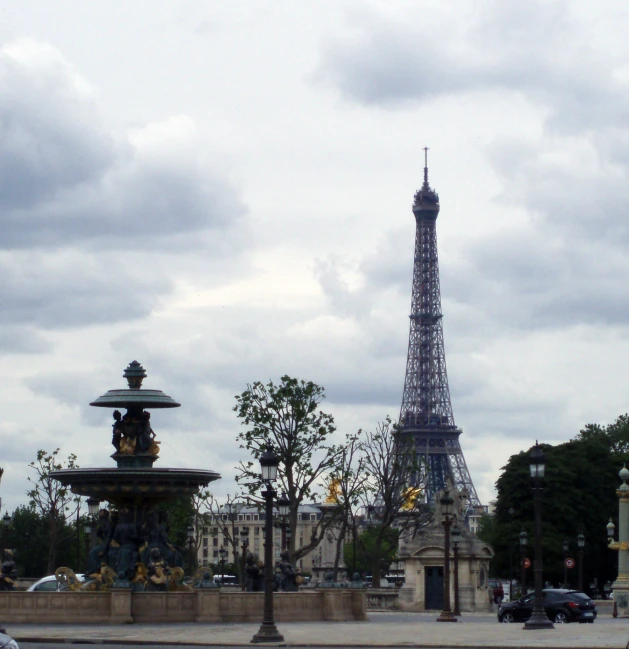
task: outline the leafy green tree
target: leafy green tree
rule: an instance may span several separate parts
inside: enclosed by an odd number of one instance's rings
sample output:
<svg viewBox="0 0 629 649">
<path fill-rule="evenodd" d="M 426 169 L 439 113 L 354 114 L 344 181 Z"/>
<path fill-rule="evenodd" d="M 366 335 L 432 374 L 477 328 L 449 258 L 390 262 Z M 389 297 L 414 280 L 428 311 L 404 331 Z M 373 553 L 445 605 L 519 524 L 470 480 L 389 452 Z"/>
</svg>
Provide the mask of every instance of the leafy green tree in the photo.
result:
<svg viewBox="0 0 629 649">
<path fill-rule="evenodd" d="M 65 462 L 59 459 L 60 448 L 50 453 L 44 450 L 38 450 L 36 460 L 28 465 L 36 474 L 36 478 L 27 477 L 33 487 L 27 491 L 30 506 L 47 522 L 48 532 L 47 574 L 52 574 L 59 565 L 57 555 L 60 547 L 71 541 L 72 537 L 67 534 L 70 529 L 69 521 L 77 514 L 80 507 L 80 499 L 72 496 L 70 489 L 51 477 L 51 473 L 65 468 L 69 469 L 78 468 L 76 462 L 77 456 L 71 453 Z"/>
<path fill-rule="evenodd" d="M 336 430 L 332 415 L 322 412 L 319 407 L 325 396 L 324 388 L 310 381 L 300 380 L 284 375 L 277 386 L 271 380 L 265 385 L 259 381 L 249 385 L 246 390 L 236 398 L 237 403 L 234 410 L 247 430 L 239 434 L 240 447 L 246 450 L 257 460 L 269 444 L 281 459 L 278 475 L 280 492 L 285 492 L 290 503 L 289 523 L 292 533 L 290 552 L 293 562 L 311 552 L 319 543 L 332 521 L 330 515 L 322 520 L 310 542 L 299 548 L 295 547 L 299 506 L 306 500 L 313 500 L 318 482 L 327 474 L 334 471 L 340 450 L 327 441 Z M 258 498 L 262 485 L 257 462 L 248 461 L 238 464 L 236 479 L 250 495 Z"/>
<path fill-rule="evenodd" d="M 607 549 L 606 524 L 609 518 L 617 516 L 618 504 L 615 492 L 618 485 L 618 458 L 607 438 L 589 426 L 586 433 L 569 442 L 555 446 L 543 445 L 546 461 L 546 473 L 543 482 L 542 501 L 543 553 L 544 579 L 556 584 L 563 582 L 563 565 L 562 544 L 565 538 L 571 543 L 570 554 L 576 559 L 576 537 L 582 531 L 586 538 L 584 558 L 584 586 L 596 577 L 601 584 L 613 578 L 612 557 Z M 496 553 L 492 567 L 496 576 L 507 577 L 509 573 L 509 544 L 515 564 L 514 577 L 519 578 L 518 535 L 523 528 L 527 532 L 529 540 L 528 554 L 532 559 L 533 527 L 534 514 L 532 485 L 529 466 L 530 450 L 511 457 L 496 484 L 498 493 L 494 525 L 484 524 L 480 534 L 492 543 Z M 568 572 L 570 586 L 577 586 L 576 568 Z M 532 572 L 527 579 L 531 584 Z"/>
<path fill-rule="evenodd" d="M 9 525 L 3 529 L 3 547 L 15 549 L 15 558 L 19 577 L 34 577 L 38 578 L 54 572 L 48 570 L 49 536 L 48 521 L 32 507 L 20 506 L 14 511 Z M 77 551 L 77 529 L 75 525 L 64 524 L 61 532 L 61 536 L 72 541 L 60 544 L 57 555 L 58 565 L 54 567 L 69 566 L 78 572 L 81 568 Z M 83 526 L 79 527 L 79 548 L 84 547 Z"/>
<path fill-rule="evenodd" d="M 395 559 L 398 547 L 399 530 L 392 527 L 385 528 L 380 525 L 371 525 L 357 537 L 357 544 L 349 543 L 344 544 L 344 559 L 345 565 L 363 574 L 371 573 L 373 578 L 374 566 L 378 565 L 378 574 L 387 573 L 390 565 Z M 357 550 L 354 558 L 354 546 Z"/>
</svg>

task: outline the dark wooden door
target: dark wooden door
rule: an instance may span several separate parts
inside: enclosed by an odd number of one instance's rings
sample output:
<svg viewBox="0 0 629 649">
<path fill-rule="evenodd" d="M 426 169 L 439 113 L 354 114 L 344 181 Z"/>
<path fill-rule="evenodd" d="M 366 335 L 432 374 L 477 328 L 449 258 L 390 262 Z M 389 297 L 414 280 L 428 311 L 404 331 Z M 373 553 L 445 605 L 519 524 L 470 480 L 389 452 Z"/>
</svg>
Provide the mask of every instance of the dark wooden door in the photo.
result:
<svg viewBox="0 0 629 649">
<path fill-rule="evenodd" d="M 443 567 L 426 567 L 424 571 L 425 573 L 425 608 L 428 610 L 442 610 L 443 606 L 444 578 L 444 574 Z"/>
</svg>

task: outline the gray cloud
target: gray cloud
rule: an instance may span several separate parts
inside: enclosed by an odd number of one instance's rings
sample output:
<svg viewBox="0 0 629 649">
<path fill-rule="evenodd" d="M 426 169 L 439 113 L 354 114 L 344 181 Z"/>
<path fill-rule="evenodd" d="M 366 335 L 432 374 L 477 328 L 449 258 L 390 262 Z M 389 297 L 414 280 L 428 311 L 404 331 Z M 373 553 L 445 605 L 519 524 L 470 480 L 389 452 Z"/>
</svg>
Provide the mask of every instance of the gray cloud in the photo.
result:
<svg viewBox="0 0 629 649">
<path fill-rule="evenodd" d="M 5 325 L 0 326 L 0 352 L 8 354 L 19 354 L 40 353 L 49 352 L 52 348 L 52 344 L 33 327 L 21 325 L 17 326 Z M 3 301 L 0 298 L 0 307 Z"/>
<path fill-rule="evenodd" d="M 148 315 L 157 304 L 161 295 L 170 291 L 172 285 L 163 268 L 151 266 L 146 256 L 138 254 L 133 265 L 121 252 L 98 257 L 72 250 L 41 255 L 23 251 L 0 254 L 0 274 L 1 280 L 0 305 L 5 323 L 15 325 L 22 323 L 45 329 L 102 324 L 136 319 Z"/>
<path fill-rule="evenodd" d="M 173 118 L 159 125 L 152 125 L 127 133 L 110 133 L 97 112 L 86 83 L 54 48 L 29 41 L 19 41 L 0 49 L 0 225 L 3 235 L 0 246 L 5 249 L 48 246 L 57 247 L 87 245 L 105 247 L 145 249 L 150 245 L 164 247 L 176 245 L 198 246 L 213 232 L 228 230 L 245 212 L 235 191 L 220 175 L 201 164 L 194 142 L 194 123 L 186 117 Z"/>
<path fill-rule="evenodd" d="M 520 93 L 549 108 L 548 123 L 558 131 L 573 132 L 590 128 L 595 124 L 624 124 L 629 101 L 629 91 L 616 77 L 626 66 L 622 47 L 618 53 L 602 53 L 593 42 L 590 21 L 572 3 L 556 2 L 501 3 L 497 0 L 488 0 L 471 7 L 462 1 L 458 8 L 407 6 L 397 11 L 380 12 L 372 8 L 348 14 L 346 29 L 333 35 L 323 46 L 321 60 L 314 78 L 331 83 L 350 99 L 368 104 L 393 105 L 411 101 L 428 101 L 442 95 L 498 89 Z"/>
<path fill-rule="evenodd" d="M 86 84 L 53 47 L 27 41 L 19 41 L 0 48 L 0 205 L 3 213 L 10 209 L 23 209 L 30 208 L 52 198 L 62 190 L 97 180 L 114 161 L 116 154 L 116 143 L 100 124 Z"/>
</svg>

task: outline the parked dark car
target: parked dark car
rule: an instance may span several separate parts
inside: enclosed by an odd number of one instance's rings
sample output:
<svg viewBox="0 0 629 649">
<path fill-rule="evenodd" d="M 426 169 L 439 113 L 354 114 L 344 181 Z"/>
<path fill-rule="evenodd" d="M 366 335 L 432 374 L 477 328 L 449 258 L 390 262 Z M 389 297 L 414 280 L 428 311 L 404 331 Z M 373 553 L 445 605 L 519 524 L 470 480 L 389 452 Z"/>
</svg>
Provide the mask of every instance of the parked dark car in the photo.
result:
<svg viewBox="0 0 629 649">
<path fill-rule="evenodd" d="M 543 589 L 543 605 L 549 619 L 556 623 L 578 622 L 583 623 L 593 623 L 597 616 L 596 606 L 593 600 L 586 594 L 578 591 L 566 589 Z M 498 611 L 498 621 L 505 623 L 525 621 L 531 616 L 534 602 L 534 593 L 530 593 L 524 597 L 516 601 L 502 604 Z"/>
<path fill-rule="evenodd" d="M 489 578 L 488 581 L 488 588 L 493 591 L 493 599 L 494 603 L 499 604 L 503 601 L 504 597 L 504 588 L 501 581 L 497 579 L 493 579 Z"/>
</svg>

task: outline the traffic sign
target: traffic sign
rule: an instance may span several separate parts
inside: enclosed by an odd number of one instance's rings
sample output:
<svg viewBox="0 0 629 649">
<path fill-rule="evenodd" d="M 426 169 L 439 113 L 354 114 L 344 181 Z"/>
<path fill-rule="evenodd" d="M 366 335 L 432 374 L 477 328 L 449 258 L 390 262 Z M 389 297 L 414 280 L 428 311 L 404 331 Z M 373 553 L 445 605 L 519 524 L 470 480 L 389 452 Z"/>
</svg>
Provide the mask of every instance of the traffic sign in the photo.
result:
<svg viewBox="0 0 629 649">
<path fill-rule="evenodd" d="M 574 559 L 570 558 L 566 558 L 564 563 L 565 563 L 566 568 L 571 569 L 575 567 L 575 563 Z"/>
<path fill-rule="evenodd" d="M 525 569 L 530 567 L 531 563 L 530 559 L 526 558 L 524 558 L 522 562 L 522 564 Z"/>
</svg>

